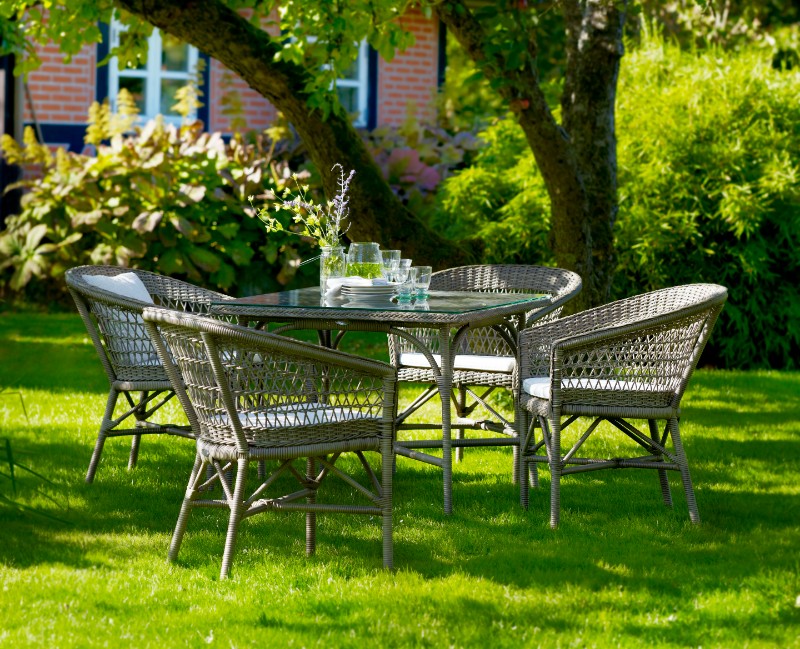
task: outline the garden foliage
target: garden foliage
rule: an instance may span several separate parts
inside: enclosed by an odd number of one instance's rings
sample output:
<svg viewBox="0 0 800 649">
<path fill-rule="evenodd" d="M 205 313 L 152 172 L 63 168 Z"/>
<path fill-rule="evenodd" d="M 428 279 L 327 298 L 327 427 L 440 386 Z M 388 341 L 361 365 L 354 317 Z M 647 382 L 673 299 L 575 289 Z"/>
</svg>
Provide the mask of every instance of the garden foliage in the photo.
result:
<svg viewBox="0 0 800 649">
<path fill-rule="evenodd" d="M 618 264 L 612 298 L 618 298 L 666 286 L 699 281 L 716 282 L 729 287 L 730 297 L 704 359 L 731 367 L 798 367 L 800 348 L 800 188 L 800 70 L 773 68 L 771 52 L 757 47 L 732 53 L 716 49 L 687 53 L 650 35 L 623 59 L 617 108 L 620 208 L 616 226 Z M 548 203 L 543 183 L 513 117 L 492 125 L 482 134 L 486 142 L 472 167 L 446 180 L 440 192 L 440 210 L 433 222 L 454 237 L 476 234 L 486 242 L 486 262 L 553 263 L 546 244 L 549 227 Z"/>
<path fill-rule="evenodd" d="M 320 177 L 282 119 L 264 133 L 245 137 L 237 133 L 227 141 L 218 133 L 204 133 L 198 121 L 175 126 L 158 118 L 141 126 L 136 124 L 136 107 L 123 90 L 118 101 L 119 114 L 111 113 L 106 103 L 91 106 L 86 134 L 88 153 L 54 151 L 38 143 L 30 128 L 21 144 L 4 135 L 1 148 L 8 163 L 26 166 L 21 214 L 7 218 L 6 229 L 0 232 L 0 291 L 13 299 L 25 294 L 29 302 L 65 298 L 62 276 L 67 268 L 81 264 L 117 264 L 150 270 L 235 294 L 251 294 L 310 284 L 318 280 L 316 266 L 300 264 L 318 254 L 311 239 L 286 232 L 268 233 L 256 214 L 258 208 L 270 205 L 288 187 L 294 189 L 292 174 L 296 173 L 313 201 L 324 202 Z M 394 191 L 409 208 L 421 214 L 432 209 L 437 185 L 455 168 L 468 165 L 478 142 L 469 132 L 452 135 L 443 129 L 422 125 L 411 119 L 398 128 L 382 127 L 364 134 L 367 144 Z M 275 213 L 284 230 L 301 230 L 289 212 Z"/>
<path fill-rule="evenodd" d="M 83 154 L 57 149 L 53 154 L 28 131 L 22 147 L 5 135 L 1 144 L 8 163 L 27 165 L 29 173 L 19 215 L 8 218 L 6 231 L 0 233 L 0 277 L 14 291 L 21 291 L 35 277 L 43 290 L 51 290 L 66 269 L 77 264 L 114 264 L 139 267 L 225 290 L 239 288 L 276 289 L 295 278 L 297 250 L 280 246 L 280 238 L 266 238 L 263 226 L 248 205 L 247 197 L 282 187 L 288 176 L 289 149 L 277 152 L 266 137 L 249 144 L 238 136 L 225 143 L 220 134 L 203 133 L 199 121 L 177 127 L 158 118 L 141 127 L 133 125 L 136 109 L 121 94 L 120 103 L 128 109 L 112 115 L 106 104 L 92 106 L 85 140 L 96 152 Z"/>
</svg>

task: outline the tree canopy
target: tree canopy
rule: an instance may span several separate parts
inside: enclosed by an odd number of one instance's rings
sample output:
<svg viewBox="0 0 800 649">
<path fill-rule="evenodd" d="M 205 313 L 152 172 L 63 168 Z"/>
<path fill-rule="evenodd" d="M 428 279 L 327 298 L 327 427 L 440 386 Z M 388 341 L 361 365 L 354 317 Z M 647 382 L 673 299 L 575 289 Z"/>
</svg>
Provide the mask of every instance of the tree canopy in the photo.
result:
<svg viewBox="0 0 800 649">
<path fill-rule="evenodd" d="M 627 0 L 562 0 L 558 2 L 503 0 L 493 3 L 469 3 L 462 0 L 283 0 L 207 0 L 200 3 L 181 0 L 12 0 L 2 3 L 4 47 L 22 54 L 17 67 L 20 73 L 37 65 L 33 43 L 56 42 L 68 58 L 101 37 L 98 23 L 116 17 L 128 25 L 128 37 L 109 54 L 119 56 L 122 63 L 142 57 L 145 37 L 154 26 L 175 36 L 222 62 L 280 110 L 293 125 L 321 174 L 326 193 L 335 193 L 334 163 L 359 170 L 352 185 L 351 210 L 355 215 L 349 235 L 399 245 L 416 259 L 442 267 L 476 260 L 480 242 L 447 242 L 408 212 L 394 195 L 331 90 L 332 80 L 355 59 L 358 45 L 364 38 L 387 60 L 414 40 L 399 18 L 414 9 L 443 22 L 501 98 L 516 115 L 543 176 L 552 205 L 553 224 L 552 244 L 558 265 L 578 271 L 584 281 L 584 305 L 605 301 L 614 264 L 613 225 L 617 210 L 616 159 L 614 105 Z M 546 17 L 557 13 L 564 25 L 565 63 L 559 119 L 545 98 L 539 72 L 540 40 L 547 40 Z M 271 24 L 279 29 L 277 38 L 264 29 Z"/>
</svg>

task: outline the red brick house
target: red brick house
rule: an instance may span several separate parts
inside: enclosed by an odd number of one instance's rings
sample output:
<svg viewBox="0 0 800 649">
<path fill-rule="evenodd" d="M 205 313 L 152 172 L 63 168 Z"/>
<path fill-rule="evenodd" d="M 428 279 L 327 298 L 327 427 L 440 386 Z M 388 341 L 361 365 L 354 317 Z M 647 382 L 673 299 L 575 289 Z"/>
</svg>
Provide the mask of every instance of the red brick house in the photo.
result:
<svg viewBox="0 0 800 649">
<path fill-rule="evenodd" d="M 114 25 L 102 25 L 103 42 L 95 46 L 87 46 L 67 65 L 55 44 L 39 50 L 43 65 L 29 76 L 27 92 L 7 74 L 0 90 L 0 107 L 4 107 L 1 133 L 20 134 L 22 123 L 36 126 L 46 144 L 82 151 L 88 108 L 92 102 L 110 98 L 112 106 L 121 87 L 127 87 L 138 101 L 144 119 L 161 112 L 169 119 L 173 92 L 186 83 L 200 58 L 206 61 L 202 88 L 204 105 L 196 114 L 209 131 L 231 132 L 230 117 L 223 113 L 223 95 L 238 91 L 247 129 L 260 130 L 270 126 L 275 116 L 275 108 L 217 61 L 210 59 L 196 49 L 157 32 L 150 38 L 148 63 L 140 69 L 119 71 L 115 62 L 98 67 L 97 63 L 107 55 L 111 43 L 125 34 Z M 403 23 L 415 34 L 416 44 L 387 64 L 365 42 L 358 60 L 347 76 L 337 84 L 342 104 L 355 116 L 355 125 L 366 128 L 402 123 L 410 110 L 422 121 L 431 121 L 435 116 L 433 100 L 444 74 L 444 30 L 437 21 L 413 12 L 403 17 Z M 0 191 L 12 178 L 7 169 L 0 177 Z"/>
<path fill-rule="evenodd" d="M 28 78 L 32 107 L 26 100 L 24 122 L 31 125 L 35 118 L 47 143 L 68 145 L 71 150 L 80 150 L 89 106 L 94 100 L 114 99 L 120 87 L 126 87 L 137 97 L 143 115 L 149 118 L 160 112 L 168 116 L 174 90 L 185 84 L 198 59 L 206 58 L 202 99 L 205 105 L 197 114 L 210 131 L 230 132 L 230 120 L 222 112 L 222 95 L 233 90 L 239 91 L 248 128 L 259 130 L 270 125 L 275 115 L 274 108 L 219 62 L 210 59 L 194 48 L 155 33 L 150 41 L 150 55 L 146 66 L 136 70 L 118 71 L 116 64 L 96 66 L 108 52 L 109 44 L 121 36 L 114 26 L 103 26 L 104 42 L 97 46 L 87 47 L 68 64 L 63 63 L 62 56 L 54 45 L 40 51 L 43 65 Z M 358 61 L 348 76 L 339 82 L 339 93 L 345 107 L 356 115 L 356 125 L 367 128 L 388 124 L 400 124 L 406 116 L 410 106 L 420 120 L 428 121 L 434 118 L 433 99 L 444 71 L 444 35 L 438 23 L 416 12 L 403 17 L 403 23 L 415 34 L 416 44 L 389 63 L 385 62 L 365 42 Z"/>
</svg>

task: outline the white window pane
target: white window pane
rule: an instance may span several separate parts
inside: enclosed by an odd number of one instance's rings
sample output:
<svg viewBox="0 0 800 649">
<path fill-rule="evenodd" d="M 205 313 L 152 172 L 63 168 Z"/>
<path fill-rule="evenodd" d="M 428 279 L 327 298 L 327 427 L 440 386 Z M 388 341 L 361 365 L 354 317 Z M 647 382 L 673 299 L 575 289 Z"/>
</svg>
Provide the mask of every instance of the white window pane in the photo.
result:
<svg viewBox="0 0 800 649">
<path fill-rule="evenodd" d="M 126 42 L 133 40 L 133 36 L 126 31 L 119 31 L 119 37 L 120 45 L 124 46 Z M 144 70 L 146 65 L 146 59 L 137 64 L 129 62 L 124 69 L 131 70 Z"/>
<path fill-rule="evenodd" d="M 341 73 L 340 78 L 343 79 L 353 80 L 357 82 L 361 79 L 359 79 L 360 65 L 359 67 L 360 59 L 360 54 L 359 57 L 345 70 Z"/>
<path fill-rule="evenodd" d="M 340 102 L 348 114 L 359 112 L 359 93 L 358 88 L 349 88 L 337 87 L 337 91 Z"/>
</svg>

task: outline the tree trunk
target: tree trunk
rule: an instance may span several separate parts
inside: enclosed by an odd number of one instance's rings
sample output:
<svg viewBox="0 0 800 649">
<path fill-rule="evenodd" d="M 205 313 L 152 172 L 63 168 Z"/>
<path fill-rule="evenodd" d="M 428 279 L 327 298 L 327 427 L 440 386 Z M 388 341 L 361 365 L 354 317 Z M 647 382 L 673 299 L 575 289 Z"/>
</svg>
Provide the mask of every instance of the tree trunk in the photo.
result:
<svg viewBox="0 0 800 649">
<path fill-rule="evenodd" d="M 322 177 L 326 197 L 335 196 L 337 175 L 331 171 L 334 164 L 341 163 L 346 171 L 356 170 L 350 189 L 350 228 L 347 235 L 350 240 L 376 241 L 385 246 L 402 249 L 405 255 L 420 263 L 428 263 L 437 267 L 475 262 L 475 243 L 455 243 L 442 238 L 408 211 L 394 194 L 356 131 L 347 118 L 332 114 L 323 121 L 320 111 L 309 108 L 304 88 L 310 79 L 308 71 L 293 63 L 273 59 L 280 47 L 267 32 L 253 25 L 218 0 L 195 2 L 184 0 L 114 0 L 118 6 L 192 45 L 219 61 L 236 73 L 253 89 L 272 103 L 293 125 Z"/>
<path fill-rule="evenodd" d="M 569 134 L 578 163 L 587 200 L 585 220 L 590 249 L 592 274 L 584 278 L 584 292 L 588 294 L 592 304 L 599 304 L 608 300 L 616 259 L 614 250 L 613 229 L 618 210 L 615 110 L 616 93 L 620 62 L 623 52 L 622 37 L 626 3 L 621 0 L 590 0 L 583 2 L 572 1 L 563 3 L 567 31 L 567 66 L 564 90 L 561 101 L 563 126 Z"/>
<path fill-rule="evenodd" d="M 462 0 L 446 0 L 436 5 L 437 14 L 488 79 L 499 83 L 498 90 L 516 114 L 546 185 L 551 203 L 553 250 L 558 266 L 577 272 L 583 279 L 583 290 L 574 307 L 585 308 L 607 302 L 614 263 L 612 227 L 617 213 L 616 146 L 614 127 L 614 106 L 619 60 L 622 53 L 621 34 L 625 0 L 564 0 L 562 4 L 568 29 L 567 77 L 562 105 L 564 126 L 557 123 L 544 97 L 534 65 L 510 69 L 500 49 L 494 47 L 489 55 L 485 46 L 490 37 Z M 532 33 L 527 46 L 531 61 L 536 59 L 536 45 Z"/>
</svg>

